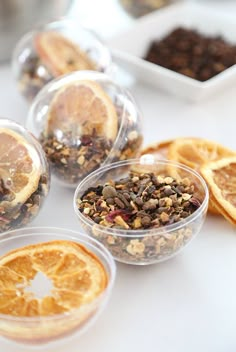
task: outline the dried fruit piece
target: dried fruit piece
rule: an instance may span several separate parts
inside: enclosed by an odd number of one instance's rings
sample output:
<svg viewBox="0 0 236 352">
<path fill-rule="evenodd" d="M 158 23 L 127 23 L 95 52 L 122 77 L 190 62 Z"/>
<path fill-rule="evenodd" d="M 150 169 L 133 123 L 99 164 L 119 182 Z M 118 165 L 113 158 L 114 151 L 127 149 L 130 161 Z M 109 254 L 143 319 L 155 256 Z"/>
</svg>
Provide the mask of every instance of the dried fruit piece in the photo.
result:
<svg viewBox="0 0 236 352">
<path fill-rule="evenodd" d="M 59 91 L 55 96 L 51 104 L 49 109 L 46 129 L 45 134 L 53 134 L 57 131 L 68 132 L 75 136 L 77 140 L 79 136 L 93 136 L 96 130 L 96 136 L 101 136 L 113 141 L 114 141 L 117 135 L 118 125 L 118 117 L 113 102 L 100 85 L 95 82 L 84 80 L 72 85 L 69 85 Z"/>
<path fill-rule="evenodd" d="M 40 58 L 45 65 L 49 70 L 52 75 L 56 77 L 73 71 L 84 70 L 95 70 L 95 65 L 86 54 L 78 47 L 80 46 L 73 44 L 70 40 L 59 33 L 54 31 L 48 31 L 39 33 L 35 37 L 35 44 L 36 50 Z"/>
<path fill-rule="evenodd" d="M 0 313 L 5 314 L 19 316 L 46 316 L 66 312 L 79 307 L 90 302 L 103 292 L 107 285 L 107 275 L 105 269 L 97 257 L 80 244 L 74 242 L 62 240 L 58 240 L 26 246 L 9 252 L 0 258 L 0 286 L 1 290 L 0 299 Z M 31 283 L 38 273 L 45 275 L 51 282 L 53 286 L 49 294 L 38 298 L 33 292 L 28 292 Z"/>
<path fill-rule="evenodd" d="M 166 140 L 164 141 L 163 141 L 152 144 L 141 150 L 141 155 L 144 155 L 149 154 L 153 155 L 159 159 L 167 159 L 169 146 L 175 141 L 173 140 Z"/>
<path fill-rule="evenodd" d="M 206 139 L 196 138 L 178 138 L 172 142 L 168 149 L 168 159 L 177 161 L 186 165 L 194 169 L 198 170 L 200 166 L 207 162 L 212 161 L 218 160 L 225 157 L 232 156 L 236 155 L 235 152 L 215 142 Z"/>
<path fill-rule="evenodd" d="M 218 211 L 228 220 L 235 225 L 236 223 L 236 156 L 228 158 L 223 158 L 220 160 L 213 162 L 207 163 L 200 168 L 201 173 L 207 182 L 212 196 L 213 201 Z"/>
<path fill-rule="evenodd" d="M 0 197 L 1 207 L 5 209 L 14 208 L 15 206 L 24 204 L 27 199 L 37 190 L 41 173 L 41 164 L 39 156 L 33 147 L 18 133 L 6 128 L 0 128 Z"/>
<path fill-rule="evenodd" d="M 235 152 L 215 142 L 206 139 L 196 138 L 178 138 L 171 143 L 168 149 L 168 159 L 177 161 L 199 171 L 200 166 L 207 162 L 218 160 L 225 157 L 232 156 L 236 155 Z M 210 198 L 209 205 L 209 211 L 214 214 L 218 214 L 219 213 L 214 205 L 214 201 Z"/>
</svg>

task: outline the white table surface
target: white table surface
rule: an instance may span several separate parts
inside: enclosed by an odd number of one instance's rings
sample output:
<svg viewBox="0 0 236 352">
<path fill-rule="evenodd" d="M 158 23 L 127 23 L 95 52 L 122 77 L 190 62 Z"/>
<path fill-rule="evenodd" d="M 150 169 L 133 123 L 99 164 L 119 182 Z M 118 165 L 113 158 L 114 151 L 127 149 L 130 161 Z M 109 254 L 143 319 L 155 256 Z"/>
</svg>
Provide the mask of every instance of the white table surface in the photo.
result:
<svg viewBox="0 0 236 352">
<path fill-rule="evenodd" d="M 189 246 L 173 259 L 156 265 L 140 267 L 117 264 L 117 277 L 112 296 L 107 307 L 95 324 L 89 331 L 79 338 L 75 337 L 55 347 L 45 346 L 42 351 L 101 352 L 141 352 L 145 351 L 176 352 L 236 352 L 236 279 L 236 236 L 235 229 L 221 217 L 208 216 L 200 233 Z M 216 97 L 200 103 L 188 103 L 184 101 L 154 90 L 153 88 L 137 82 L 130 89 L 143 112 L 145 144 L 164 139 L 180 136 L 197 136 L 215 140 L 229 147 L 236 149 L 235 131 L 236 127 L 236 86 Z M 56 226 L 80 230 L 72 205 L 73 191 L 63 188 L 52 182 L 50 193 L 41 212 L 31 225 L 40 226 Z M 17 91 L 10 69 L 7 65 L 0 67 L 1 92 L 0 97 L 0 117 L 7 117 L 24 124 L 27 114 L 28 107 Z M 11 344 L 6 340 L 0 338 L 0 352 L 28 351 L 28 348 Z M 236 4 L 230 2 L 228 10 L 234 9 L 236 22 Z M 226 1 L 224 10 L 227 11 Z"/>
</svg>

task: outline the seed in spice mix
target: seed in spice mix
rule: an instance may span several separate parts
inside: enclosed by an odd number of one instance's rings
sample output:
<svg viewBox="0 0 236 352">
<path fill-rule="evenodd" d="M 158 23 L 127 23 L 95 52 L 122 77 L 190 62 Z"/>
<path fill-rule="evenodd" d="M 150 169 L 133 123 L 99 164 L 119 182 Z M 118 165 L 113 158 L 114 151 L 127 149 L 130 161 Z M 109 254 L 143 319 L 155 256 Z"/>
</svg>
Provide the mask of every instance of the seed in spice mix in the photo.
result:
<svg viewBox="0 0 236 352">
<path fill-rule="evenodd" d="M 118 260 L 126 262 L 138 262 L 147 263 L 154 258 L 158 260 L 170 256 L 186 244 L 191 238 L 194 231 L 194 227 L 199 225 L 195 223 L 168 233 L 164 226 L 175 224 L 193 214 L 200 207 L 201 201 L 195 197 L 195 187 L 187 177 L 179 181 L 169 176 L 157 176 L 153 173 L 146 173 L 140 174 L 135 172 L 131 172 L 128 177 L 114 181 L 110 181 L 102 185 L 88 188 L 84 193 L 77 201 L 78 210 L 87 218 L 94 221 L 93 231 L 92 235 L 98 238 L 111 252 Z M 148 235 L 135 237 L 136 230 L 149 230 Z M 102 226 L 112 229 L 112 235 L 103 230 Z M 125 230 L 126 236 L 119 236 L 119 230 Z M 158 231 L 159 235 L 155 235 L 156 229 L 164 231 Z M 135 231 L 133 235 L 128 231 Z"/>
<path fill-rule="evenodd" d="M 197 32 L 196 30 L 179 27 L 160 40 L 155 40 L 151 43 L 146 55 L 145 60 L 185 75 L 200 81 L 205 81 L 213 77 L 236 63 L 236 46 L 231 44 L 221 37 L 220 36 L 210 37 Z"/>
<path fill-rule="evenodd" d="M 94 170 L 100 167 L 102 163 L 120 160 L 135 157 L 139 151 L 142 143 L 142 137 L 138 119 L 128 114 L 124 114 L 122 109 L 118 102 L 113 102 L 109 95 L 104 90 L 101 85 L 94 81 L 88 80 L 81 80 L 60 89 L 55 95 L 51 103 L 47 114 L 45 126 L 39 138 L 45 152 L 51 165 L 52 172 L 62 181 L 70 185 L 75 185 L 84 177 Z M 116 139 L 119 132 L 119 140 Z"/>
</svg>

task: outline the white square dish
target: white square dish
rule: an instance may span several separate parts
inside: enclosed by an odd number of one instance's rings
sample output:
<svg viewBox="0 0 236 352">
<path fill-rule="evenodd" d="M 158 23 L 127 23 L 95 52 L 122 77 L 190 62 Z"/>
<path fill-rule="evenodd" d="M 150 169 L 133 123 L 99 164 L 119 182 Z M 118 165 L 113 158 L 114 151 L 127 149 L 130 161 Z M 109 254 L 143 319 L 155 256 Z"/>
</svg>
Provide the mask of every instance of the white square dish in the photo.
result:
<svg viewBox="0 0 236 352">
<path fill-rule="evenodd" d="M 143 59 L 151 42 L 162 38 L 179 26 L 196 30 L 202 34 L 208 36 L 221 36 L 230 43 L 236 43 L 236 16 L 225 14 L 212 8 L 212 6 L 185 2 L 172 5 L 154 12 L 136 21 L 132 27 L 126 31 L 110 39 L 109 43 L 115 62 L 135 76 L 138 79 L 175 95 L 189 100 L 196 101 L 201 100 L 212 95 L 223 91 L 234 83 L 236 83 L 236 64 L 222 72 L 206 81 L 202 82 L 171 70 L 149 62 Z"/>
</svg>

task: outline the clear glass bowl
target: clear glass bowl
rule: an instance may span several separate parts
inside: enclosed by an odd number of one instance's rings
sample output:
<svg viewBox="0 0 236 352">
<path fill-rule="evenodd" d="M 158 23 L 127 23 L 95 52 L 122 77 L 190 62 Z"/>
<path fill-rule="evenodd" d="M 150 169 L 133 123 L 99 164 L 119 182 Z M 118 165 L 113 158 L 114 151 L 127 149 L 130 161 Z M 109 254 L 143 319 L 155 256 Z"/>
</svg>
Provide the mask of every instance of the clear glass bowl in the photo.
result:
<svg viewBox="0 0 236 352">
<path fill-rule="evenodd" d="M 177 254 L 181 250 L 193 239 L 200 230 L 205 218 L 207 210 L 209 196 L 207 187 L 205 182 L 199 174 L 193 170 L 180 164 L 167 161 L 158 160 L 151 156 L 146 156 L 139 159 L 113 163 L 99 169 L 88 176 L 79 184 L 75 192 L 74 199 L 74 209 L 80 223 L 86 233 L 102 242 L 109 250 L 116 260 L 124 263 L 141 265 L 157 263 L 170 258 Z M 200 206 L 190 215 L 177 222 L 156 227 L 131 229 L 108 227 L 96 222 L 83 212 L 79 210 L 82 197 L 91 186 L 90 191 L 95 187 L 107 183 L 111 184 L 111 181 L 119 180 L 128 176 L 129 171 L 141 173 L 151 172 L 162 177 L 171 177 L 178 180 L 187 178 L 194 187 L 193 197 L 197 198 Z M 101 206 L 106 208 L 103 202 Z"/>
<path fill-rule="evenodd" d="M 76 22 L 70 19 L 64 19 L 52 22 L 39 27 L 24 35 L 22 39 L 17 44 L 13 53 L 12 62 L 13 72 L 17 82 L 19 90 L 24 97 L 30 102 L 46 83 L 59 76 L 67 73 L 81 69 L 91 69 L 86 67 L 88 63 L 96 71 L 112 73 L 112 60 L 110 52 L 103 42 L 99 39 L 95 33 Z M 58 35 L 52 39 L 46 41 L 42 41 L 42 34 L 48 34 L 55 33 Z M 79 54 L 72 54 L 79 50 Z M 86 61 L 86 65 L 84 67 L 84 57 Z M 61 35 L 63 39 L 60 41 Z"/>
<path fill-rule="evenodd" d="M 135 102 L 130 93 L 115 83 L 105 74 L 92 71 L 78 71 L 54 80 L 44 87 L 34 100 L 29 112 L 27 122 L 27 126 L 42 144 L 51 165 L 52 172 L 60 182 L 65 185 L 74 187 L 88 174 L 101 166 L 115 161 L 133 158 L 137 156 L 141 147 L 142 142 L 141 123 L 141 115 Z M 87 116 L 84 118 L 79 109 L 86 99 L 82 99 L 82 103 L 76 103 L 81 98 L 71 98 L 78 86 L 84 83 L 84 81 L 98 85 L 109 101 L 115 115 L 114 122 L 110 119 L 97 121 L 97 108 L 93 108 L 93 102 L 88 108 Z M 116 124 L 115 132 L 111 138 L 110 133 L 113 128 L 114 124 Z M 52 119 L 60 121 L 52 126 Z M 55 96 L 58 102 L 55 105 Z M 58 94 L 63 97 L 58 99 Z M 51 126 L 49 131 L 48 126 Z"/>
<path fill-rule="evenodd" d="M 77 337 L 88 329 L 95 321 L 105 306 L 111 293 L 115 277 L 116 270 L 115 263 L 109 252 L 102 244 L 86 235 L 78 232 L 65 229 L 41 227 L 36 228 L 24 228 L 8 232 L 1 235 L 0 240 L 0 256 L 4 255 L 10 251 L 29 245 L 51 241 L 60 240 L 72 241 L 80 244 L 95 255 L 104 267 L 108 277 L 107 287 L 99 296 L 87 304 L 83 304 L 80 308 L 69 311 L 63 314 L 57 314 L 49 316 L 23 317 L 4 314 L 0 314 L 0 335 L 17 343 L 34 346 L 40 346 L 40 345 L 61 343 L 64 339 L 73 335 Z M 34 289 L 40 297 L 43 297 L 46 283 L 42 280 L 38 280 L 37 283 L 33 283 Z"/>
<path fill-rule="evenodd" d="M 19 124 L 11 120 L 5 119 L 0 119 L 0 210 L 0 233 L 5 231 L 14 229 L 27 224 L 35 218 L 39 212 L 49 191 L 50 185 L 50 176 L 48 164 L 45 154 L 40 144 L 32 134 Z"/>
</svg>

